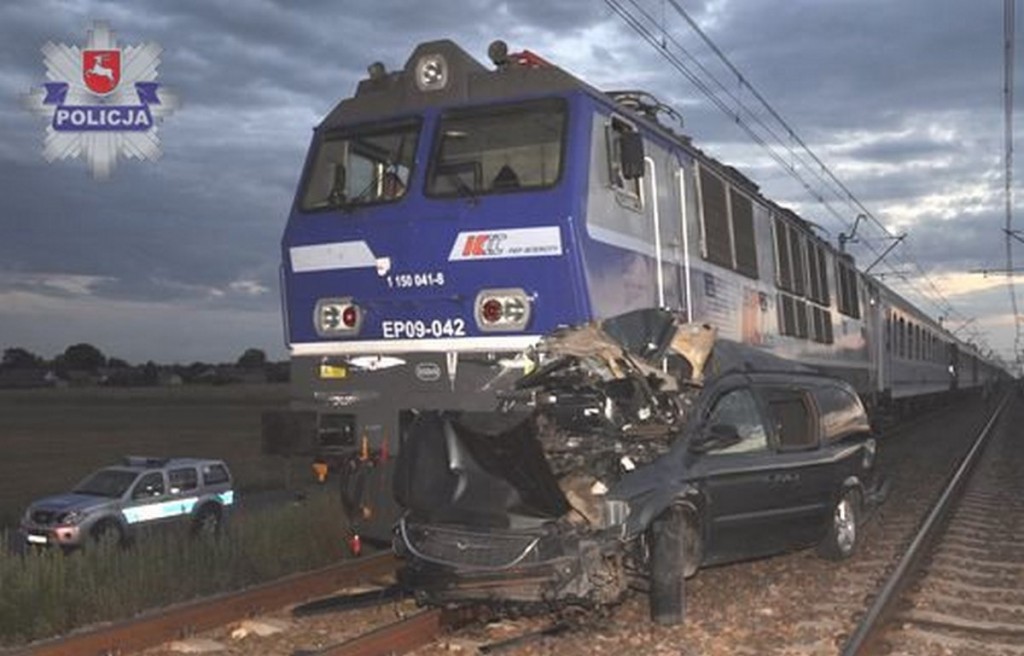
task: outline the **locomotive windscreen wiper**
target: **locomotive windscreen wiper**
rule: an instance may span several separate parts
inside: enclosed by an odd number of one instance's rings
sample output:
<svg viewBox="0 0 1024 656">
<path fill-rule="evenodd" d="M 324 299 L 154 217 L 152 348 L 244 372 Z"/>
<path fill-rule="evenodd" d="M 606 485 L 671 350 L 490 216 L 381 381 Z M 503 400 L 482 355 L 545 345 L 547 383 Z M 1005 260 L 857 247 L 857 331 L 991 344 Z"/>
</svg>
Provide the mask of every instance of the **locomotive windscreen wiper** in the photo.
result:
<svg viewBox="0 0 1024 656">
<path fill-rule="evenodd" d="M 345 186 L 346 182 L 346 170 L 344 164 L 340 163 L 336 163 L 334 168 L 333 183 L 326 199 L 328 207 L 338 207 L 344 205 L 346 202 Z"/>
<path fill-rule="evenodd" d="M 445 173 L 446 178 L 452 183 L 458 196 L 466 198 L 471 205 L 475 205 L 478 200 L 476 193 L 455 171 L 449 171 Z"/>
</svg>

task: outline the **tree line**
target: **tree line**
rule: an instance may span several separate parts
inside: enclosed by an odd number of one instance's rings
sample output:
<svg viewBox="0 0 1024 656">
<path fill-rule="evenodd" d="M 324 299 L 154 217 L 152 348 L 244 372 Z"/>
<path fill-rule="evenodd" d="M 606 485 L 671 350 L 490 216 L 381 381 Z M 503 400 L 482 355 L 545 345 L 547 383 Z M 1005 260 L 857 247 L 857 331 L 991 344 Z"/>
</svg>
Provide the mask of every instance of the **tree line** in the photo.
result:
<svg viewBox="0 0 1024 656">
<path fill-rule="evenodd" d="M 0 359 L 0 371 L 33 371 L 46 370 L 61 378 L 66 378 L 76 374 L 98 376 L 102 374 L 113 384 L 157 384 L 162 373 L 176 375 L 186 381 L 194 381 L 207 378 L 209 382 L 233 382 L 225 379 L 225 369 L 230 368 L 246 372 L 263 371 L 269 381 L 287 379 L 287 364 L 269 362 L 266 353 L 259 348 L 246 348 L 234 362 L 220 363 L 193 362 L 189 364 L 160 365 L 152 361 L 134 365 L 121 358 L 109 357 L 100 349 L 89 343 L 72 344 L 49 360 L 23 347 L 5 348 Z"/>
</svg>

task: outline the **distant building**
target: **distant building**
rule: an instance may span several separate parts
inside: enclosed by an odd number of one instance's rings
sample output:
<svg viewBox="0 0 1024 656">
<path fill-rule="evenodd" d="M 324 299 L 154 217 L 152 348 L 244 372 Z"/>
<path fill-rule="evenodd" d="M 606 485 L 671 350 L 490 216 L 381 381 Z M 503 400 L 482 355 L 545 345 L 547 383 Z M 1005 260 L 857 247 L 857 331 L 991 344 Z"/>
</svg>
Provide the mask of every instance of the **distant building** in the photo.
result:
<svg viewBox="0 0 1024 656">
<path fill-rule="evenodd" d="M 0 389 L 25 389 L 55 387 L 62 381 L 50 370 L 42 368 L 31 368 L 29 369 L 8 369 L 0 370 Z"/>
</svg>

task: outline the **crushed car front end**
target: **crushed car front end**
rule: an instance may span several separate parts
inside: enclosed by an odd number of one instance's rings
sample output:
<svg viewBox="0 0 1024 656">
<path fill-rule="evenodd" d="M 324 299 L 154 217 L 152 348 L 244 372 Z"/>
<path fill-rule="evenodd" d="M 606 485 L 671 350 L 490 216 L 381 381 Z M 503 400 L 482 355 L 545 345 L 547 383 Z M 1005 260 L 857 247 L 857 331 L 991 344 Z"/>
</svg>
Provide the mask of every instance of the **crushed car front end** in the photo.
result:
<svg viewBox="0 0 1024 656">
<path fill-rule="evenodd" d="M 395 529 L 395 551 L 406 560 L 402 582 L 424 602 L 436 605 L 481 602 L 528 604 L 608 604 L 623 597 L 634 573 L 642 575 L 646 554 L 642 528 L 629 519 L 631 506 L 644 500 L 619 497 L 614 490 L 625 477 L 646 477 L 647 466 L 669 452 L 699 388 L 691 383 L 698 377 L 715 336 L 710 329 L 680 325 L 669 313 L 645 313 L 562 331 L 546 338 L 533 356 L 536 366 L 501 395 L 504 405 L 494 412 L 462 413 L 420 412 L 408 428 L 396 468 L 395 498 L 407 511 Z M 654 365 L 685 351 L 690 358 L 664 368 Z M 688 350 L 682 343 L 697 341 L 701 347 Z"/>
<path fill-rule="evenodd" d="M 554 522 L 532 529 L 494 529 L 483 531 L 475 527 L 423 524 L 403 520 L 399 523 L 397 541 L 400 554 L 409 559 L 409 564 L 403 571 L 403 583 L 416 592 L 419 600 L 434 605 L 480 602 L 530 604 L 605 604 L 617 601 L 625 591 L 627 584 L 622 566 L 623 548 L 616 531 L 593 531 Z"/>
</svg>

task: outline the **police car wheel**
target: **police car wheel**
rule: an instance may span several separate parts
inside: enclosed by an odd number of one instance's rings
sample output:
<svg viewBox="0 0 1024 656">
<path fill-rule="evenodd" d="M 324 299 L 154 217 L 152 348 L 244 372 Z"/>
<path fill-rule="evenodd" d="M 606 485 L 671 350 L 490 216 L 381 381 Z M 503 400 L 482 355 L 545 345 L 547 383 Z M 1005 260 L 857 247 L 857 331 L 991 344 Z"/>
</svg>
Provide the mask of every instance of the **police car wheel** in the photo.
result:
<svg viewBox="0 0 1024 656">
<path fill-rule="evenodd" d="M 221 516 L 219 511 L 215 507 L 207 506 L 200 510 L 193 523 L 193 533 L 197 536 L 212 536 L 219 533 L 221 522 Z"/>
<path fill-rule="evenodd" d="M 101 548 L 110 548 L 125 545 L 124 537 L 120 527 L 114 521 L 103 521 L 95 526 L 90 532 L 90 536 L 93 544 Z"/>
</svg>

